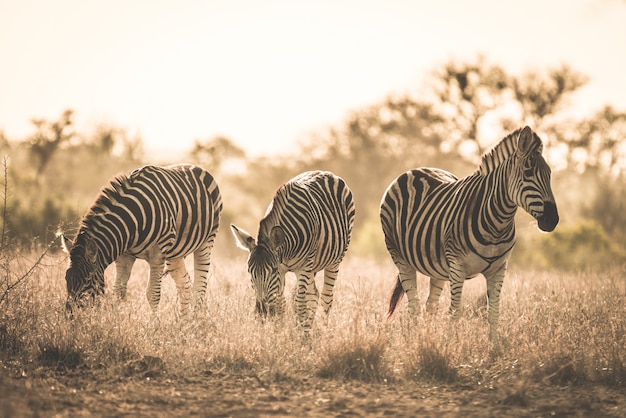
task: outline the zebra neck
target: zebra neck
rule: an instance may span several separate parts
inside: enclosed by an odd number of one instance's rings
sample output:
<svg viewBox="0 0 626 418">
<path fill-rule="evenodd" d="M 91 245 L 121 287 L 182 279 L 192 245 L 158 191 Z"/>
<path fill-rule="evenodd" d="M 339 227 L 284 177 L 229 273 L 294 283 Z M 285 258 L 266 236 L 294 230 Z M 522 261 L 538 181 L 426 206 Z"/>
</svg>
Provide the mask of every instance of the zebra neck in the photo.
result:
<svg viewBox="0 0 626 418">
<path fill-rule="evenodd" d="M 99 228 L 94 225 L 93 227 L 87 227 L 85 228 L 90 236 L 95 242 L 97 246 L 99 255 L 99 260 L 103 267 L 105 268 L 116 260 L 121 254 L 125 252 L 128 247 L 128 237 L 123 235 L 117 228 Z"/>
<path fill-rule="evenodd" d="M 514 220 L 517 209 L 516 203 L 510 198 L 509 187 L 508 169 L 507 164 L 503 164 L 490 173 L 483 177 L 485 194 L 483 202 L 479 206 L 478 210 L 480 223 L 485 231 L 494 239 L 499 239 L 508 240 L 513 238 L 515 229 L 515 225 Z"/>
</svg>

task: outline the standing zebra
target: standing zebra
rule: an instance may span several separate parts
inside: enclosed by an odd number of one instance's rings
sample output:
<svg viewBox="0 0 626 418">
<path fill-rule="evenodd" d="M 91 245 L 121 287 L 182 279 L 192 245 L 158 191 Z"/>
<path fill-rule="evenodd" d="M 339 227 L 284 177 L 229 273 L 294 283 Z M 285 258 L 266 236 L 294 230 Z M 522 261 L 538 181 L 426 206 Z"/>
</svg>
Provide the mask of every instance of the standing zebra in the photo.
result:
<svg viewBox="0 0 626 418">
<path fill-rule="evenodd" d="M 388 187 L 381 202 L 380 215 L 387 248 L 399 271 L 395 288 L 391 297 L 388 315 L 392 315 L 404 291 L 407 295 L 410 311 L 416 315 L 419 311 L 415 270 L 430 277 L 430 291 L 427 301 L 427 310 L 434 311 L 445 281 L 450 281 L 451 299 L 450 312 L 458 318 L 464 280 L 481 273 L 485 276 L 487 284 L 489 335 L 492 342 L 498 341 L 499 297 L 508 261 L 515 242 L 515 229 L 514 216 L 519 205 L 536 219 L 541 230 L 552 231 L 559 221 L 555 200 L 550 185 L 550 168 L 541 154 L 543 146 L 540 139 L 528 126 L 510 134 L 485 155 L 477 171 L 461 180 L 441 169 L 420 168 L 403 173 Z"/>
<path fill-rule="evenodd" d="M 161 297 L 161 279 L 165 273 L 170 273 L 177 286 L 182 314 L 187 313 L 191 300 L 192 282 L 184 263 L 184 256 L 194 253 L 194 271 L 193 293 L 195 306 L 203 305 L 206 293 L 211 252 L 219 226 L 222 202 L 218 186 L 210 173 L 198 167 L 190 165 L 175 165 L 166 167 L 144 166 L 127 175 L 117 175 L 101 192 L 83 218 L 74 242 L 62 237 L 63 247 L 70 256 L 70 262 L 66 274 L 68 297 L 67 308 L 70 312 L 74 304 L 81 306 L 88 299 L 104 293 L 104 269 L 116 260 L 115 294 L 124 298 L 133 263 L 138 258 L 147 260 L 150 265 L 150 275 L 146 295 L 151 308 L 156 311 Z"/>
<path fill-rule="evenodd" d="M 322 307 L 327 315 L 332 306 L 334 285 L 338 274 L 338 268 L 350 243 L 355 211 L 354 203 L 351 191 L 342 179 L 330 172 L 312 171 L 300 174 L 279 188 L 260 223 L 257 240 L 245 231 L 231 224 L 231 228 L 239 247 L 249 251 L 248 266 L 256 296 L 256 311 L 260 316 L 282 314 L 285 307 L 284 289 L 286 272 L 291 271 L 297 275 L 295 306 L 298 324 L 307 332 L 311 329 L 318 302 L 318 291 L 313 278 L 318 271 L 324 270 L 324 283 L 321 299 Z"/>
</svg>

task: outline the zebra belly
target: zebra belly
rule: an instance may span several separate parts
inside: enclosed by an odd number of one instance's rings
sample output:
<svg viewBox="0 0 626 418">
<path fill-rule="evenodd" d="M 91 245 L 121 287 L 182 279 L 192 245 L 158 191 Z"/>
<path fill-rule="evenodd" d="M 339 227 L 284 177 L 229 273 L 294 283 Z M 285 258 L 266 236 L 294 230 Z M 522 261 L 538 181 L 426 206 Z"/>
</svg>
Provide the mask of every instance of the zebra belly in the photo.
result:
<svg viewBox="0 0 626 418">
<path fill-rule="evenodd" d="M 139 259 L 145 260 L 149 262 L 149 263 L 156 262 L 164 258 L 160 248 L 155 244 L 153 244 L 144 249 L 140 251 L 136 251 L 132 249 L 126 250 L 125 254 L 131 255 Z"/>
<path fill-rule="evenodd" d="M 297 259 L 283 260 L 282 264 L 286 271 L 293 272 L 295 273 L 309 271 L 314 272 L 318 272 L 322 270 L 331 265 L 336 264 L 342 259 L 343 255 L 343 254 L 335 256 L 330 259 L 326 258 L 322 261 L 318 256 L 314 258 L 313 262 L 311 263 L 309 258 Z"/>
<path fill-rule="evenodd" d="M 177 258 L 186 257 L 196 251 L 199 247 L 201 243 L 199 243 L 189 248 L 185 248 L 182 252 L 176 245 L 164 252 L 157 243 L 155 243 L 142 250 L 137 252 L 132 249 L 127 250 L 126 254 L 132 255 L 140 259 L 150 262 L 155 261 L 160 259 L 165 260 L 171 260 Z"/>
<path fill-rule="evenodd" d="M 498 269 L 507 262 L 511 254 L 512 247 L 508 244 L 505 246 L 494 246 L 483 254 L 479 254 L 471 252 L 455 255 L 449 251 L 441 250 L 448 256 L 433 260 L 425 259 L 418 257 L 412 258 L 407 256 L 407 260 L 412 267 L 422 274 L 440 280 L 449 280 L 451 268 L 450 264 L 454 264 L 454 269 L 462 278 L 471 278 L 477 275 L 494 269 Z M 424 249 L 421 253 L 425 253 Z"/>
<path fill-rule="evenodd" d="M 481 257 L 475 254 L 467 254 L 454 259 L 455 271 L 458 271 L 463 278 L 472 278 L 489 268 L 491 264 Z M 419 262 L 414 262 L 410 263 L 411 267 L 413 268 L 423 275 L 440 280 L 449 280 L 450 276 L 450 265 L 446 259 L 441 260 L 431 260 L 431 262 L 427 264 Z"/>
</svg>

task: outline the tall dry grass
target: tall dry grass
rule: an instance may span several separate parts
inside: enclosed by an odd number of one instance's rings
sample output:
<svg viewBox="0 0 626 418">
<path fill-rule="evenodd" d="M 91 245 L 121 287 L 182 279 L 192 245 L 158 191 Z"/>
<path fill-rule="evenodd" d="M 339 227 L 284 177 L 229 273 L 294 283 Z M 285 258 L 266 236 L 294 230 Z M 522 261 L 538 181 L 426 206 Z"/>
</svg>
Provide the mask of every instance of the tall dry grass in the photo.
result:
<svg viewBox="0 0 626 418">
<path fill-rule="evenodd" d="M 626 275 L 624 271 L 573 274 L 513 271 L 506 278 L 501 301 L 501 346 L 496 350 L 489 344 L 484 296 L 485 284 L 481 277 L 466 282 L 463 297 L 464 312 L 460 320 L 452 323 L 445 313 L 450 300 L 446 291 L 440 303 L 440 312 L 433 316 L 409 317 L 405 299 L 390 322 L 385 319 L 386 306 L 396 273 L 392 262 L 378 262 L 348 257 L 342 266 L 336 288 L 334 306 L 328 319 L 319 310 L 311 337 L 305 337 L 295 326 L 295 318 L 291 308 L 280 320 L 261 322 L 256 318 L 244 258 L 228 259 L 216 257 L 206 307 L 186 321 L 178 317 L 175 287 L 170 278 L 164 279 L 163 297 L 156 316 L 149 310 L 144 291 L 148 275 L 147 264 L 138 261 L 130 281 L 126 301 L 118 301 L 112 295 L 112 269 L 107 270 L 107 294 L 96 306 L 81 311 L 70 321 L 64 313 L 66 257 L 57 255 L 45 257 L 31 276 L 13 288 L 0 305 L 0 358 L 60 371 L 87 370 L 108 377 L 235 373 L 253 376 L 261 382 L 294 381 L 311 378 L 394 382 L 411 380 L 444 383 L 468 383 L 487 386 L 505 382 L 543 382 L 549 384 L 573 384 L 594 382 L 610 386 L 624 386 L 626 382 Z M 418 281 L 422 300 L 426 297 L 427 279 L 421 276 Z M 288 276 L 288 294 L 296 283 L 294 277 Z M 17 275 L 29 265 L 13 265 Z"/>
</svg>

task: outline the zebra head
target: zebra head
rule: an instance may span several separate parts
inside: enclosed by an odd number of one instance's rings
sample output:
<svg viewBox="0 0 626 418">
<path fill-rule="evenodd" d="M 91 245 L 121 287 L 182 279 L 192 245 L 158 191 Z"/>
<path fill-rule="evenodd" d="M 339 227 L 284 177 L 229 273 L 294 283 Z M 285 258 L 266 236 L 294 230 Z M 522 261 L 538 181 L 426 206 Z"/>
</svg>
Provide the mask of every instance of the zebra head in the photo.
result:
<svg viewBox="0 0 626 418">
<path fill-rule="evenodd" d="M 74 307 L 84 307 L 93 301 L 97 295 L 104 293 L 104 270 L 101 262 L 98 261 L 98 248 L 94 239 L 84 232 L 79 232 L 74 241 L 69 240 L 61 234 L 63 250 L 70 255 L 69 265 L 65 275 L 68 295 L 66 305 L 67 312 L 71 315 Z"/>
<path fill-rule="evenodd" d="M 231 224 L 231 230 L 240 248 L 250 252 L 247 263 L 256 299 L 256 313 L 263 318 L 282 314 L 285 308 L 284 287 L 284 281 L 279 269 L 280 262 L 277 250 L 284 240 L 284 233 L 280 227 L 274 227 L 268 239 L 260 238 L 258 241 L 246 231 Z"/>
<path fill-rule="evenodd" d="M 516 168 L 516 183 L 514 201 L 537 220 L 539 228 L 543 231 L 549 232 L 555 229 L 559 221 L 559 217 L 550 182 L 551 178 L 551 169 L 542 155 L 543 146 L 541 140 L 527 125 L 520 133 L 517 144 L 515 164 Z"/>
</svg>

